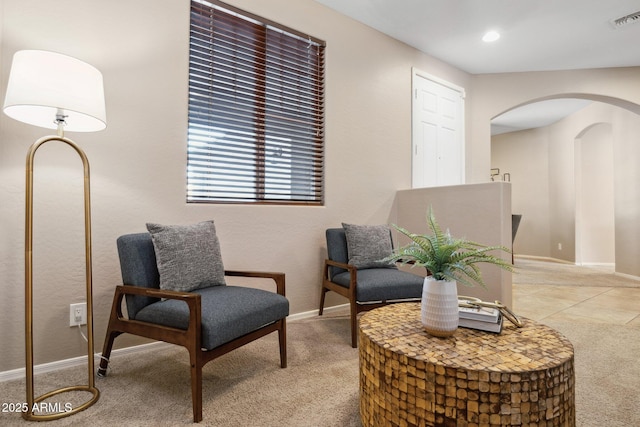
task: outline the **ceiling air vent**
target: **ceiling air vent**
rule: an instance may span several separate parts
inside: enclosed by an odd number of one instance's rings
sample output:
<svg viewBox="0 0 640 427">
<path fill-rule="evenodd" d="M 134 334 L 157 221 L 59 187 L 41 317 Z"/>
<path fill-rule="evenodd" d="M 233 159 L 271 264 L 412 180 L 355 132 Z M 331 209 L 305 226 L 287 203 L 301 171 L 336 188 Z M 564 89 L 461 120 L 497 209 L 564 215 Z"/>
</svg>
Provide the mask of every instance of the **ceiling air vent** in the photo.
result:
<svg viewBox="0 0 640 427">
<path fill-rule="evenodd" d="M 640 22 L 640 11 L 627 15 L 610 21 L 612 25 L 616 28 L 620 28 L 630 24 Z"/>
</svg>

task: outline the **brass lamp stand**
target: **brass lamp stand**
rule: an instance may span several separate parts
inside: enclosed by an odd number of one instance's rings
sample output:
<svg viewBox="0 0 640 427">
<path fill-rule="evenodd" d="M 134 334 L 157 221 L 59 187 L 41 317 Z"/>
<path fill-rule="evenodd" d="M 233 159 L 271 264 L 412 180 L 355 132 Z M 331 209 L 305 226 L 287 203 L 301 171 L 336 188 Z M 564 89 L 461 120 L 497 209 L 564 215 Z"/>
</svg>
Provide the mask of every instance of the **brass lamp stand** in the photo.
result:
<svg viewBox="0 0 640 427">
<path fill-rule="evenodd" d="M 71 140 L 63 136 L 62 120 L 59 125 L 58 136 L 47 136 L 40 139 L 31 146 L 27 154 L 26 167 L 26 204 L 25 227 L 25 330 L 26 366 L 26 396 L 27 410 L 22 413 L 23 417 L 28 420 L 46 421 L 58 419 L 82 411 L 95 403 L 99 397 L 99 391 L 95 386 L 93 330 L 91 234 L 90 195 L 90 184 L 89 163 L 84 151 Z M 78 154 L 82 161 L 84 173 L 84 199 L 86 282 L 88 378 L 88 384 L 66 387 L 49 392 L 39 397 L 34 398 L 33 357 L 33 265 L 32 261 L 33 233 L 33 180 L 34 158 L 37 150 L 43 145 L 52 141 L 57 141 L 65 143 L 72 147 Z M 72 391 L 86 391 L 92 393 L 92 398 L 85 403 L 67 411 L 50 414 L 34 414 L 34 405 L 56 395 Z"/>
<path fill-rule="evenodd" d="M 22 414 L 24 419 L 40 421 L 53 420 L 72 415 L 93 405 L 99 398 L 99 391 L 95 386 L 93 328 L 91 235 L 89 164 L 86 156 L 82 149 L 64 135 L 64 130 L 83 132 L 97 131 L 106 128 L 106 117 L 102 74 L 89 64 L 71 57 L 53 52 L 34 50 L 23 50 L 14 54 L 3 110 L 8 116 L 25 123 L 57 130 L 57 136 L 46 136 L 36 141 L 28 150 L 26 162 L 25 258 L 25 304 L 26 406 Z M 74 149 L 81 158 L 84 171 L 84 200 L 86 283 L 88 384 L 60 388 L 35 398 L 34 393 L 33 295 L 33 182 L 34 158 L 38 149 L 45 144 L 54 141 L 64 143 Z M 41 402 L 59 394 L 74 391 L 89 392 L 92 396 L 88 401 L 75 407 L 58 408 Z"/>
</svg>

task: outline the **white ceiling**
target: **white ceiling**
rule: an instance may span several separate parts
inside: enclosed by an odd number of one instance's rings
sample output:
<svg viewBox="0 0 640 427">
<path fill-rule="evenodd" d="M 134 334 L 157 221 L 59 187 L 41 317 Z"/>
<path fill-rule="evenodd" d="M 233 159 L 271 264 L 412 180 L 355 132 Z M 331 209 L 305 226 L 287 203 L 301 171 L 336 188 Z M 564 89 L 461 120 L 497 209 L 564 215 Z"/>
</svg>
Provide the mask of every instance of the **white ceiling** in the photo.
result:
<svg viewBox="0 0 640 427">
<path fill-rule="evenodd" d="M 623 27 L 616 28 L 611 22 L 615 19 L 640 11 L 640 0 L 316 0 L 316 1 L 471 74 L 640 66 L 640 18 Z M 584 100 L 555 100 L 529 105 L 527 114 L 513 109 L 510 117 L 501 116 L 500 130 L 495 133 L 504 132 L 504 125 L 513 130 L 542 126 L 552 123 L 586 105 Z M 501 33 L 500 39 L 492 43 L 481 42 L 482 35 L 490 29 Z"/>
</svg>

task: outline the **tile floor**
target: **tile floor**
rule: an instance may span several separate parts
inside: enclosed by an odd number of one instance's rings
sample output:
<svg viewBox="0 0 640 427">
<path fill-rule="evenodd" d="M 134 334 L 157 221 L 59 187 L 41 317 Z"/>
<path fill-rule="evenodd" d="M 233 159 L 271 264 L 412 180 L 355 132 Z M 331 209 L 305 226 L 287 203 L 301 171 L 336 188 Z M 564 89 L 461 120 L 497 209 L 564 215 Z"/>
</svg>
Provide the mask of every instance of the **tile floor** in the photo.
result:
<svg viewBox="0 0 640 427">
<path fill-rule="evenodd" d="M 513 284 L 513 311 L 519 315 L 538 321 L 550 320 L 571 322 L 590 323 L 605 323 L 634 326 L 640 326 L 640 287 L 603 287 L 537 284 Z"/>
</svg>

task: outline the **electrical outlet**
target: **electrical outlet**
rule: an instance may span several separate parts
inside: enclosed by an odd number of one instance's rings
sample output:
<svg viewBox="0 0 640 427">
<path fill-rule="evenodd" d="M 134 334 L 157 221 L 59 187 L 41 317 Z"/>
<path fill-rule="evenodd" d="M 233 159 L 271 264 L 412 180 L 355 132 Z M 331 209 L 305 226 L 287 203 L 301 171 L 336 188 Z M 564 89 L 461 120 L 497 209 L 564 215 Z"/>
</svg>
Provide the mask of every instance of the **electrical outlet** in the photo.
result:
<svg viewBox="0 0 640 427">
<path fill-rule="evenodd" d="M 69 326 L 85 325 L 87 322 L 87 312 L 86 303 L 84 302 L 82 303 L 70 304 Z"/>
<path fill-rule="evenodd" d="M 558 243 L 558 250 L 562 250 L 562 243 Z"/>
</svg>

